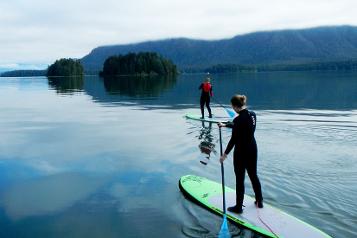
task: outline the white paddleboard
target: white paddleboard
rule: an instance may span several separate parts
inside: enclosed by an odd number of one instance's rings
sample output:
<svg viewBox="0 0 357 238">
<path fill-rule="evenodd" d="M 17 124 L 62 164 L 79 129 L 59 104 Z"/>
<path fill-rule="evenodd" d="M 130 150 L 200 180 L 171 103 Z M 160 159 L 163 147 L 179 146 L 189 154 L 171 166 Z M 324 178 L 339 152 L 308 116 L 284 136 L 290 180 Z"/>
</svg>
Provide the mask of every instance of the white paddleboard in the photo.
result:
<svg viewBox="0 0 357 238">
<path fill-rule="evenodd" d="M 240 225 L 257 232 L 267 237 L 280 238 L 331 238 L 331 237 L 317 228 L 264 202 L 264 208 L 258 209 L 254 203 L 255 199 L 245 194 L 244 201 L 243 213 L 241 214 L 232 213 L 227 211 L 227 218 L 232 221 Z M 180 188 L 188 198 L 189 198 L 200 205 L 218 214 L 223 214 L 222 195 L 222 185 L 218 183 L 202 177 L 191 175 L 187 175 L 180 178 L 179 184 Z M 235 190 L 225 186 L 226 196 L 226 203 L 227 207 L 234 206 L 236 198 Z"/>
</svg>

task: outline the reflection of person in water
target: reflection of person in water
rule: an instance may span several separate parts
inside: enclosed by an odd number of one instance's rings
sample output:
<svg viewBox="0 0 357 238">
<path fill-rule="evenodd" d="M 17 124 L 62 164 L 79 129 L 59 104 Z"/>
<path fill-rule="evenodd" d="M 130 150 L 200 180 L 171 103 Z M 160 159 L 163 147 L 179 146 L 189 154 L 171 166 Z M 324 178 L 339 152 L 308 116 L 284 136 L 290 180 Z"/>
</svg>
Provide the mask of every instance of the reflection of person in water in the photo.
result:
<svg viewBox="0 0 357 238">
<path fill-rule="evenodd" d="M 206 165 L 210 157 L 211 152 L 215 152 L 214 148 L 215 146 L 213 142 L 213 137 L 211 134 L 212 127 L 212 123 L 210 122 L 209 121 L 208 127 L 204 124 L 206 123 L 202 121 L 202 128 L 201 128 L 199 137 L 198 137 L 200 141 L 199 148 L 201 152 L 201 153 L 207 155 L 205 156 L 206 160 L 205 161 L 201 160 L 200 162 L 205 165 Z"/>
</svg>

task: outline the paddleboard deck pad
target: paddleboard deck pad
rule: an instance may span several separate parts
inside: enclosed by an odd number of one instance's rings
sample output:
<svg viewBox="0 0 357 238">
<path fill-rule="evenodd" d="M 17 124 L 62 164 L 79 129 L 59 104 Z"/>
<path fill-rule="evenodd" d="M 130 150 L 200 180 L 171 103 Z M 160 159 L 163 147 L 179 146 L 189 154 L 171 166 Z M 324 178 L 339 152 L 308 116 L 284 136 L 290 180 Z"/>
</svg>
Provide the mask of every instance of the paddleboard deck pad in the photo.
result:
<svg viewBox="0 0 357 238">
<path fill-rule="evenodd" d="M 211 118 L 207 117 L 201 118 L 201 115 L 193 114 L 187 114 L 184 116 L 188 119 L 196 120 L 201 121 L 214 123 L 227 122 L 232 120 L 229 120 L 229 118 L 214 118 L 216 117 Z"/>
<path fill-rule="evenodd" d="M 331 237 L 318 229 L 268 204 L 264 203 L 264 208 L 260 209 L 256 207 L 254 203 L 255 199 L 245 194 L 244 199 L 243 214 L 238 214 L 227 211 L 227 219 L 235 223 L 267 237 L 282 238 L 331 238 Z M 223 215 L 222 186 L 221 184 L 199 176 L 191 175 L 185 175 L 179 179 L 179 187 L 186 197 L 204 207 L 217 214 Z M 226 196 L 226 207 L 235 206 L 235 190 L 225 186 Z"/>
</svg>

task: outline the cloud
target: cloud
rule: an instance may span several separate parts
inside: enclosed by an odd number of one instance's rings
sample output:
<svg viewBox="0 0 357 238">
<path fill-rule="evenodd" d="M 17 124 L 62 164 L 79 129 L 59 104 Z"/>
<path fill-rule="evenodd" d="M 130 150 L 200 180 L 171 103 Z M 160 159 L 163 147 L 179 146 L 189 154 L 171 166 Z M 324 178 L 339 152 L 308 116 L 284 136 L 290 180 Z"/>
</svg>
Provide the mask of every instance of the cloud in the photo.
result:
<svg viewBox="0 0 357 238">
<path fill-rule="evenodd" d="M 66 0 L 56 1 L 34 0 L 36 1 L 14 0 L 12 2 L 0 2 L 0 64 L 19 63 L 51 63 L 56 59 L 63 57 L 81 58 L 92 49 L 100 45 L 127 43 L 156 39 L 179 37 L 186 37 L 206 39 L 218 39 L 255 31 L 291 28 L 300 28 L 324 25 L 337 25 L 344 24 L 357 25 L 357 18 L 353 10 L 357 8 L 357 3 L 352 0 L 332 0 L 328 1 L 318 0 L 311 1 L 303 0 L 299 1 L 275 0 L 268 1 L 256 0 L 247 2 L 240 0 L 209 1 L 199 0 L 194 1 L 184 0 L 177 1 L 155 0 L 147 1 L 143 0 L 121 1 L 108 0 L 104 1 L 85 1 L 81 0 L 73 1 Z"/>
<path fill-rule="evenodd" d="M 93 193 L 106 182 L 106 178 L 97 178 L 85 177 L 84 175 L 73 173 L 63 173 L 40 178 L 41 179 L 35 179 L 22 183 L 14 185 L 5 191 L 3 200 L 5 211 L 9 217 L 15 220 L 21 219 L 30 216 L 49 214 L 61 211 L 69 207 Z"/>
<path fill-rule="evenodd" d="M 13 63 L 9 63 L 11 64 L 0 64 L 0 68 L 4 69 L 8 69 L 17 68 L 19 67 L 19 64 Z"/>
</svg>

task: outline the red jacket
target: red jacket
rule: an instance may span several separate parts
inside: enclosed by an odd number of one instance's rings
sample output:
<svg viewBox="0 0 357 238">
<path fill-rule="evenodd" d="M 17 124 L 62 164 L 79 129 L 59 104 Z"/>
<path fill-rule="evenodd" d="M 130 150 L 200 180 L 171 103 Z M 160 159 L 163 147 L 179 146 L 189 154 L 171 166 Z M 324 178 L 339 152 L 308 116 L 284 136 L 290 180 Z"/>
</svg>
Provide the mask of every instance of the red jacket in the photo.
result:
<svg viewBox="0 0 357 238">
<path fill-rule="evenodd" d="M 202 89 L 202 94 L 207 94 L 205 95 L 209 94 L 212 98 L 213 94 L 212 89 L 212 85 L 208 82 L 204 82 L 206 83 L 202 83 L 199 88 L 200 89 Z"/>
</svg>

